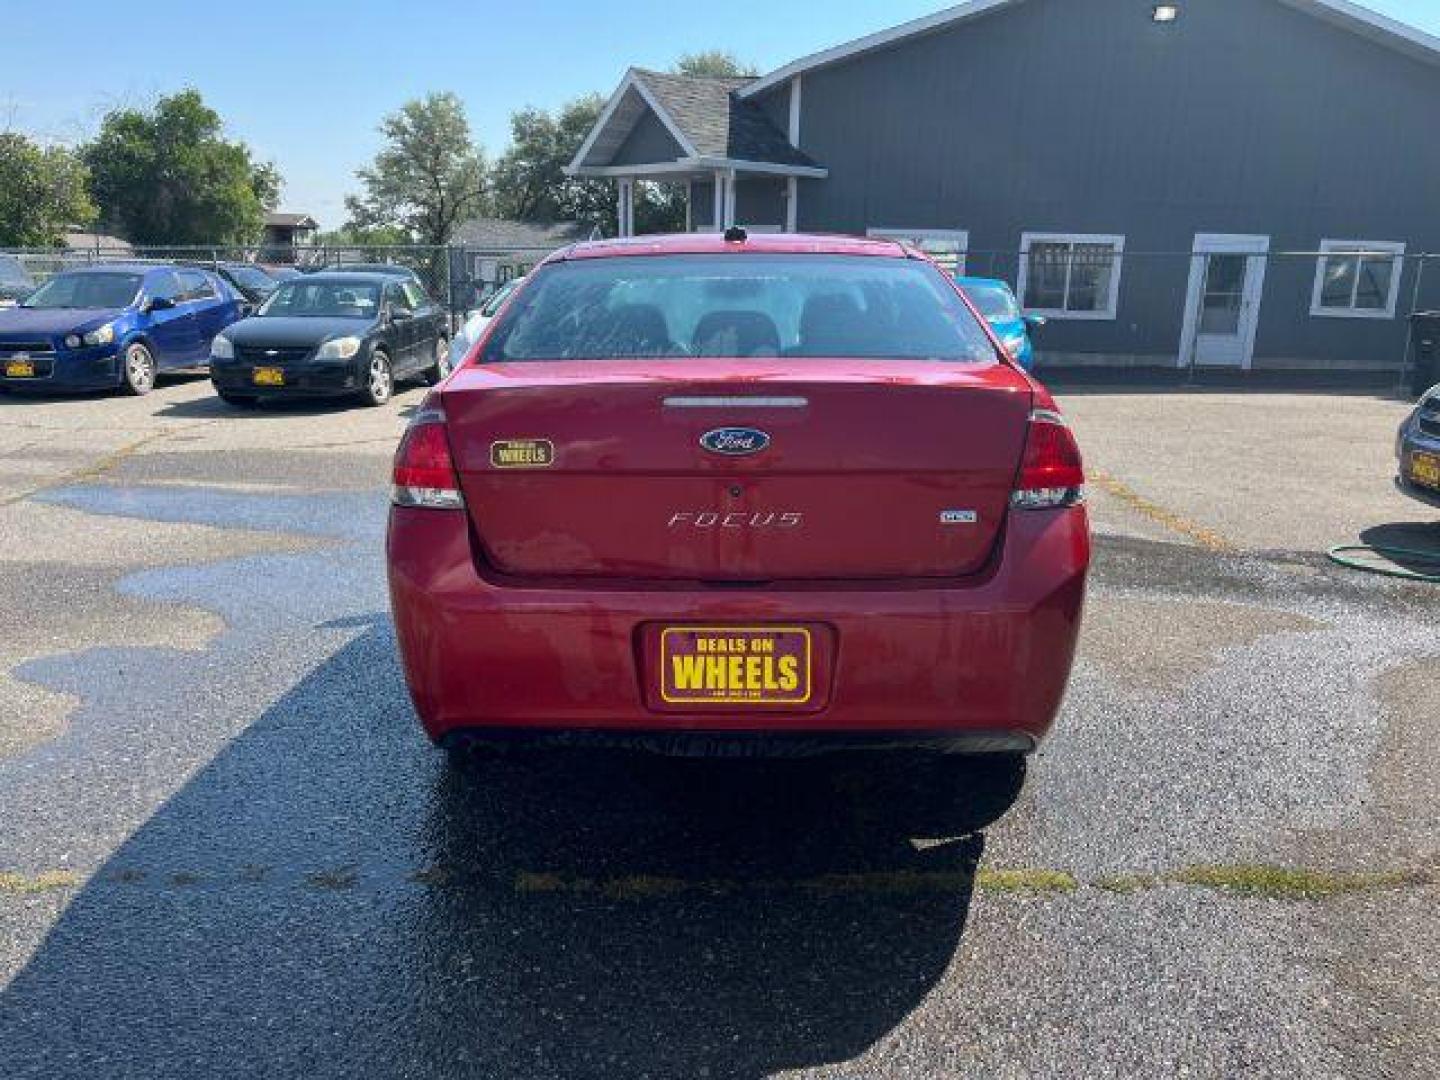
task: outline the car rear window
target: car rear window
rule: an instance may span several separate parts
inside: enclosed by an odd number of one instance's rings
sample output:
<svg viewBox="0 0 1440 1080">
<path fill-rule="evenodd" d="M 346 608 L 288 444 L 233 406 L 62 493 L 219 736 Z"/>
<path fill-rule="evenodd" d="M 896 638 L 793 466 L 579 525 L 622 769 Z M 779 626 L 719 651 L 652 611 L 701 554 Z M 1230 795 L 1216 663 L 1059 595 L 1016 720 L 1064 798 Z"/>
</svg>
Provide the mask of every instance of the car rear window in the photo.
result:
<svg viewBox="0 0 1440 1080">
<path fill-rule="evenodd" d="M 838 255 L 738 254 L 639 256 L 558 262 L 542 268 L 505 308 L 481 358 L 482 363 L 585 359 L 664 358 L 830 357 L 872 359 L 924 359 L 968 363 L 992 362 L 997 358 L 989 340 L 942 272 L 920 260 Z"/>
</svg>

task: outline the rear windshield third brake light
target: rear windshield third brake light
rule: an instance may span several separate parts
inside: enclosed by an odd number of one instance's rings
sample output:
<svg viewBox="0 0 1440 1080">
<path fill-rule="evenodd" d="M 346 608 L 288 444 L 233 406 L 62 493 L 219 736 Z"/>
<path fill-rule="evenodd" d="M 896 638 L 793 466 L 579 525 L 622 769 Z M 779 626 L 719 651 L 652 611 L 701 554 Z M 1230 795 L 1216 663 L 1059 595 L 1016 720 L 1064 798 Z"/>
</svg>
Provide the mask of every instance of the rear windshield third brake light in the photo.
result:
<svg viewBox="0 0 1440 1080">
<path fill-rule="evenodd" d="M 1063 416 L 1051 410 L 1034 410 L 1029 419 L 1025 450 L 1017 484 L 1011 498 L 1011 507 L 1024 510 L 1038 510 L 1062 508 L 1076 505 L 1084 501 L 1084 474 L 1081 454 L 1072 432 Z"/>
</svg>

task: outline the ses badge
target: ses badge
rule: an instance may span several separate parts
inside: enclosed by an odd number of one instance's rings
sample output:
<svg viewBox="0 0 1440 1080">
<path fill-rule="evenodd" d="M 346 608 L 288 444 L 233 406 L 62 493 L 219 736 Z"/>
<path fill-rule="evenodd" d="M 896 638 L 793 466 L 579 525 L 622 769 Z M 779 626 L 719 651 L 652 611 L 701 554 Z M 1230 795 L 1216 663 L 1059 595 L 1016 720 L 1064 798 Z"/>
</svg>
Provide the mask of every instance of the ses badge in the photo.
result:
<svg viewBox="0 0 1440 1080">
<path fill-rule="evenodd" d="M 492 442 L 490 449 L 490 461 L 493 468 L 500 469 L 539 469 L 551 467 L 555 462 L 555 445 L 548 439 L 518 439 Z"/>
</svg>

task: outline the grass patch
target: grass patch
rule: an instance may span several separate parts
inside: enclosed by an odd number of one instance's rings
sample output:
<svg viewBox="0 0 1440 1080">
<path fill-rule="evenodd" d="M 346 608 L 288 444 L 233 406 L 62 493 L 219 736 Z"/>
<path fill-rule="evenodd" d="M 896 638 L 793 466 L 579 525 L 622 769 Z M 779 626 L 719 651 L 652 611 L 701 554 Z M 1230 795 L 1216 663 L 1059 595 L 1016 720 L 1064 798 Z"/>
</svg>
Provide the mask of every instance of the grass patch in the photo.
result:
<svg viewBox="0 0 1440 1080">
<path fill-rule="evenodd" d="M 307 875 L 305 879 L 310 886 L 317 889 L 334 890 L 348 889 L 356 883 L 358 876 L 356 870 L 352 867 L 343 867 L 334 869 L 318 871 Z"/>
<path fill-rule="evenodd" d="M 704 882 L 689 882 L 682 879 L 649 875 L 633 875 L 607 880 L 601 884 L 601 894 L 610 899 L 631 900 L 673 896 L 694 889 L 704 889 L 708 884 Z"/>
<path fill-rule="evenodd" d="M 416 871 L 410 875 L 410 880 L 415 883 L 433 887 L 440 887 L 450 884 L 454 879 L 455 875 L 448 867 L 441 865 L 435 865 Z"/>
<path fill-rule="evenodd" d="M 515 891 L 520 893 L 539 894 L 551 894 L 586 891 L 582 882 L 568 882 L 560 874 L 548 873 L 519 872 L 516 876 Z"/>
<path fill-rule="evenodd" d="M 1078 889 L 1079 883 L 1073 875 L 1065 871 L 1037 869 L 1022 870 L 980 870 L 975 879 L 975 885 L 981 891 L 999 893 L 1070 893 Z"/>
<path fill-rule="evenodd" d="M 950 892 L 968 889 L 974 883 L 971 875 L 961 872 L 937 872 L 895 871 L 826 875 L 793 883 L 801 889 L 829 895 L 873 893 L 907 895 L 935 892 Z M 788 883 L 780 882 L 782 888 Z"/>
<path fill-rule="evenodd" d="M 1337 872 L 1289 868 L 1261 865 L 1191 867 L 1167 876 L 1169 882 L 1245 895 L 1282 899 L 1321 899 L 1338 895 L 1381 890 L 1427 883 L 1431 875 L 1414 871 L 1374 872 Z"/>
<path fill-rule="evenodd" d="M 1152 875 L 1138 874 L 1126 874 L 1103 877 L 1094 882 L 1095 887 L 1104 891 L 1122 895 L 1128 895 L 1155 887 L 1160 881 Z"/>
<path fill-rule="evenodd" d="M 77 887 L 83 883 L 80 875 L 69 871 L 47 871 L 33 876 L 9 872 L 0 872 L 0 893 L 24 895 L 35 894 L 61 889 Z"/>
</svg>

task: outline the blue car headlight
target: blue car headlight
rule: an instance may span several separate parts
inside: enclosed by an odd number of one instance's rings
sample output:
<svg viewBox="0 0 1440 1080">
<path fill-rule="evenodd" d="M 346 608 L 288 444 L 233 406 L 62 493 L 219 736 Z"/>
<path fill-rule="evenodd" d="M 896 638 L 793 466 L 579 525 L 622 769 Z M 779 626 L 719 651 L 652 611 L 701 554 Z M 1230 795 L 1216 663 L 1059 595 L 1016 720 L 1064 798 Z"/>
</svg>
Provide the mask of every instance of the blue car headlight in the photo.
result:
<svg viewBox="0 0 1440 1080">
<path fill-rule="evenodd" d="M 83 341 L 85 345 L 92 347 L 109 344 L 115 341 L 115 328 L 113 322 L 83 335 Z"/>
</svg>

